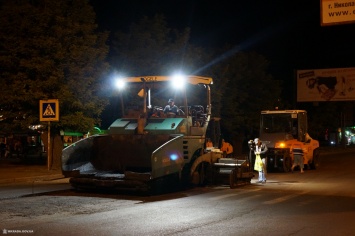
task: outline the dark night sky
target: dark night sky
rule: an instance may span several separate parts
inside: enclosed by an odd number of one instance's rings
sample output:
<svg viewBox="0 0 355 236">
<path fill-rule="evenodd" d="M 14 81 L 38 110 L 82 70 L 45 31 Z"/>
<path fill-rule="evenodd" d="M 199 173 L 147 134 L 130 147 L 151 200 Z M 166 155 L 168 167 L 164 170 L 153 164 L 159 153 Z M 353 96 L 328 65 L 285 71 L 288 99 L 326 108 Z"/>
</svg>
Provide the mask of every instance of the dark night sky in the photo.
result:
<svg viewBox="0 0 355 236">
<path fill-rule="evenodd" d="M 293 88 L 292 84 L 295 69 L 314 69 L 348 67 L 355 67 L 353 56 L 355 52 L 355 24 L 337 25 L 322 27 L 320 23 L 320 0 L 299 0 L 295 1 L 279 0 L 212 1 L 206 0 L 132 0 L 128 1 L 108 0 L 90 0 L 97 14 L 97 21 L 100 28 L 112 31 L 119 30 L 127 30 L 131 22 L 137 21 L 143 16 L 153 16 L 158 13 L 166 16 L 168 27 L 182 29 L 186 27 L 191 27 L 191 42 L 204 47 L 221 47 L 227 43 L 240 47 L 244 51 L 255 51 L 265 56 L 270 62 L 270 73 L 277 79 L 285 81 L 285 92 L 289 93 Z"/>
</svg>

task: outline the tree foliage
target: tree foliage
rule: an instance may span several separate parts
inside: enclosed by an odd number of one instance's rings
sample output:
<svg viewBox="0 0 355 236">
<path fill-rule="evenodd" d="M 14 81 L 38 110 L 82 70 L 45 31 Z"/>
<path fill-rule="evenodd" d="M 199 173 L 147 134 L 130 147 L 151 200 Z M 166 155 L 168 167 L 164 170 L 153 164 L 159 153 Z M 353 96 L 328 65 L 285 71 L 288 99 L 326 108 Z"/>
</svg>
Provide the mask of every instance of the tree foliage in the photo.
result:
<svg viewBox="0 0 355 236">
<path fill-rule="evenodd" d="M 303 109 L 307 111 L 308 117 L 308 132 L 311 137 L 316 139 L 323 140 L 326 129 L 330 133 L 337 132 L 338 128 L 342 128 L 341 119 L 341 115 L 344 111 L 344 108 L 346 103 L 342 102 L 321 102 L 316 105 L 312 103 L 303 103 L 299 104 L 299 109 Z"/>
<path fill-rule="evenodd" d="M 2 1 L 0 16 L 1 21 L 0 28 L 0 73 L 1 83 L 0 104 L 2 119 L 2 131 L 27 128 L 30 124 L 39 124 L 39 100 L 50 99 L 59 99 L 60 109 L 60 121 L 52 123 L 56 129 L 66 128 L 85 132 L 100 122 L 99 116 L 108 102 L 100 96 L 101 88 L 100 78 L 109 67 L 105 61 L 108 51 L 107 41 L 108 32 L 98 32 L 95 22 L 95 14 L 87 0 L 74 0 L 53 1 L 39 0 L 35 1 L 25 0 L 17 0 L 15 1 Z"/>
<path fill-rule="evenodd" d="M 239 52 L 222 62 L 220 71 L 223 71 L 220 77 L 224 77 L 225 85 L 222 89 L 222 101 L 220 113 L 223 118 L 223 130 L 230 136 L 243 136 L 247 133 L 252 133 L 259 130 L 260 110 L 274 109 L 277 105 L 278 107 L 281 91 L 281 82 L 274 79 L 271 75 L 267 73 L 269 63 L 263 56 L 253 52 L 249 53 L 243 52 Z"/>
<path fill-rule="evenodd" d="M 159 74 L 164 75 L 171 74 L 178 71 L 182 71 L 185 73 L 194 73 L 204 64 L 205 53 L 203 49 L 189 44 L 190 34 L 190 29 L 186 28 L 180 31 L 176 29 L 172 29 L 168 27 L 164 16 L 157 15 L 151 18 L 144 17 L 137 23 L 133 22 L 129 28 L 129 32 L 116 32 L 112 49 L 113 55 L 111 64 L 117 71 L 134 75 L 155 75 Z"/>
</svg>

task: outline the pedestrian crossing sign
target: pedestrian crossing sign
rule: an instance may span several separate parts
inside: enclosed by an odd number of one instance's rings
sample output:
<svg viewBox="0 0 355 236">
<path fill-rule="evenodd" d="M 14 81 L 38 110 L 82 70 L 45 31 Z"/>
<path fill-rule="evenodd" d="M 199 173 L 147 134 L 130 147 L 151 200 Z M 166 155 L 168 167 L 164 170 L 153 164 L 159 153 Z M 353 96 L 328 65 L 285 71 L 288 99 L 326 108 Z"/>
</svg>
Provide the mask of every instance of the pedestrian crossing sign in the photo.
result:
<svg viewBox="0 0 355 236">
<path fill-rule="evenodd" d="M 58 99 L 52 99 L 48 100 L 40 100 L 40 121 L 59 121 L 59 103 Z"/>
</svg>

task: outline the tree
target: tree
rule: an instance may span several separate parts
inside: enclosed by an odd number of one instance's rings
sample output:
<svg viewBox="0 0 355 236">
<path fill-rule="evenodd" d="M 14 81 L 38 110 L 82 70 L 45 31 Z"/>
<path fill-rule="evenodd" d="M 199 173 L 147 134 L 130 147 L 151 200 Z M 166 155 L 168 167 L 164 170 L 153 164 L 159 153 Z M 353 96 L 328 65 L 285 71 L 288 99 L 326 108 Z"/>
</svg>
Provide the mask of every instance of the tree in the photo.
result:
<svg viewBox="0 0 355 236">
<path fill-rule="evenodd" d="M 136 23 L 132 23 L 128 32 L 116 32 L 112 47 L 113 55 L 111 64 L 117 71 L 134 75 L 152 75 L 161 74 L 165 75 L 182 70 L 186 73 L 194 72 L 198 66 L 202 65 L 201 61 L 204 52 L 201 48 L 195 47 L 189 44 L 190 33 L 190 29 L 186 28 L 180 31 L 176 29 L 168 28 L 165 17 L 161 15 L 156 15 L 151 18 L 145 16 Z"/>
<path fill-rule="evenodd" d="M 52 123 L 54 130 L 67 129 L 84 132 L 100 123 L 100 115 L 108 101 L 101 96 L 102 85 L 100 77 L 105 75 L 108 65 L 105 61 L 108 51 L 107 41 L 108 32 L 98 32 L 95 22 L 95 14 L 87 0 L 66 0 L 60 1 L 32 0 L 17 0 L 15 1 L 2 1 L 0 16 L 1 21 L 0 28 L 0 71 L 1 83 L 0 104 L 2 120 L 0 130 L 5 131 L 12 131 L 16 129 L 27 129 L 30 124 L 39 124 L 39 100 L 46 99 L 59 99 L 60 105 L 60 121 Z"/>
<path fill-rule="evenodd" d="M 319 140 L 323 142 L 325 138 L 324 136 L 327 129 L 329 133 L 333 133 L 337 132 L 338 128 L 342 128 L 341 116 L 344 111 L 344 109 L 346 102 L 335 102 L 330 102 L 306 103 L 299 103 L 299 109 L 303 109 L 307 111 L 308 117 L 308 132 L 311 137 Z"/>
<path fill-rule="evenodd" d="M 262 110 L 273 109 L 278 106 L 281 92 L 281 85 L 280 81 L 273 79 L 271 75 L 267 74 L 269 62 L 261 55 L 254 52 L 247 53 L 243 52 L 238 52 L 222 62 L 218 71 L 223 72 L 219 77 L 224 78 L 224 86 L 221 87 L 223 94 L 221 101 L 221 117 L 223 117 L 222 128 L 224 135 L 233 140 L 238 140 L 239 144 L 247 135 L 255 135 L 259 129 L 260 111 Z"/>
</svg>

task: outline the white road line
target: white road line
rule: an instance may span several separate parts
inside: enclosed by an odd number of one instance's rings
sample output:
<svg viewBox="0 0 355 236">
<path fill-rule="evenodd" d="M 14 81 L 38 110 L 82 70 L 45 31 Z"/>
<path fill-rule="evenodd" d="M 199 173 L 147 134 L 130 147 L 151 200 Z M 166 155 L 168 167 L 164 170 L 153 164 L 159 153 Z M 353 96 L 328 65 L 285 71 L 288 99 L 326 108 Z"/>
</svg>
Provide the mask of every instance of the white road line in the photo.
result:
<svg viewBox="0 0 355 236">
<path fill-rule="evenodd" d="M 309 193 L 309 191 L 305 191 L 300 193 L 294 194 L 293 194 L 281 197 L 268 201 L 263 202 L 263 204 L 273 204 L 280 203 L 285 201 L 296 197 L 302 195 Z"/>
<path fill-rule="evenodd" d="M 255 189 L 253 190 L 249 190 L 245 192 L 244 191 L 242 192 L 227 194 L 226 194 L 219 196 L 210 198 L 210 200 L 219 200 L 235 196 L 240 195 L 247 193 L 259 191 L 262 189 Z"/>
</svg>

